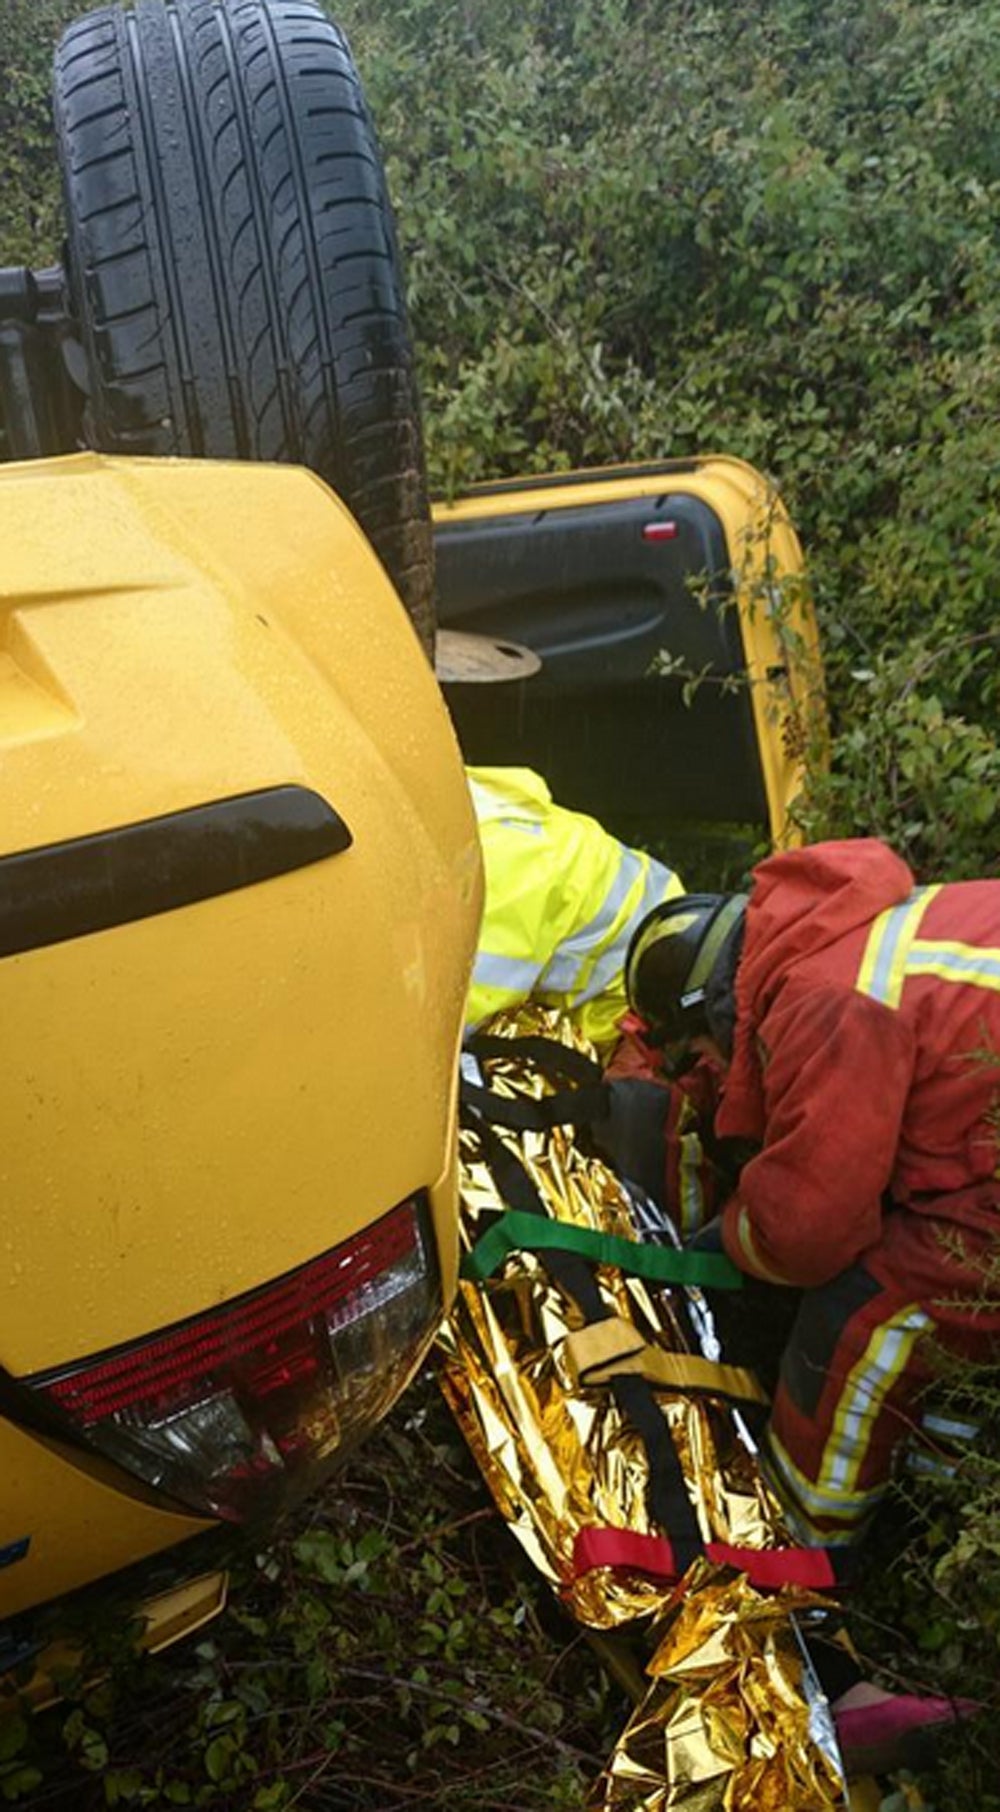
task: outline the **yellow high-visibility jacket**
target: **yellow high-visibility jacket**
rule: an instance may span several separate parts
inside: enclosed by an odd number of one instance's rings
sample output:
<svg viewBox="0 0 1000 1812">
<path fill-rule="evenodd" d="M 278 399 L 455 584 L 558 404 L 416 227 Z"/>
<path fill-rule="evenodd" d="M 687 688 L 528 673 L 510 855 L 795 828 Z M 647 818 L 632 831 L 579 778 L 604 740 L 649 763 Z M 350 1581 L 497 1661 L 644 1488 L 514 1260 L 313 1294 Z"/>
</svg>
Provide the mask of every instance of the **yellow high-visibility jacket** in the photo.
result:
<svg viewBox="0 0 1000 1812">
<path fill-rule="evenodd" d="M 555 805 L 540 775 L 524 768 L 471 768 L 466 770 L 477 815 L 485 867 L 484 916 L 467 1009 L 467 1026 L 471 1031 L 497 1012 L 530 998 L 566 1012 L 603 1053 L 614 1042 L 616 1023 L 627 1009 L 623 970 L 631 936 L 646 914 L 665 900 L 684 891 L 678 876 L 659 861 L 616 840 L 593 818 Z"/>
</svg>

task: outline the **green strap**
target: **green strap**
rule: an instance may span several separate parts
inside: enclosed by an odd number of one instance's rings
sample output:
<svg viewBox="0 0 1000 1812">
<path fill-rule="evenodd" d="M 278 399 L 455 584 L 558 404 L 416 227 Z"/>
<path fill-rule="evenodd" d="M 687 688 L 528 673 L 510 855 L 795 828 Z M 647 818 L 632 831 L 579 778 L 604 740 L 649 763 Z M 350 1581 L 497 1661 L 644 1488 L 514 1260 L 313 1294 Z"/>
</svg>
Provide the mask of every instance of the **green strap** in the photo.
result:
<svg viewBox="0 0 1000 1812">
<path fill-rule="evenodd" d="M 510 1254 L 517 1251 L 559 1250 L 573 1252 L 594 1262 L 615 1266 L 627 1273 L 660 1283 L 730 1289 L 742 1288 L 743 1274 L 726 1255 L 686 1251 L 610 1235 L 510 1208 L 479 1239 L 461 1263 L 461 1275 L 466 1281 L 482 1282 L 494 1274 Z"/>
</svg>

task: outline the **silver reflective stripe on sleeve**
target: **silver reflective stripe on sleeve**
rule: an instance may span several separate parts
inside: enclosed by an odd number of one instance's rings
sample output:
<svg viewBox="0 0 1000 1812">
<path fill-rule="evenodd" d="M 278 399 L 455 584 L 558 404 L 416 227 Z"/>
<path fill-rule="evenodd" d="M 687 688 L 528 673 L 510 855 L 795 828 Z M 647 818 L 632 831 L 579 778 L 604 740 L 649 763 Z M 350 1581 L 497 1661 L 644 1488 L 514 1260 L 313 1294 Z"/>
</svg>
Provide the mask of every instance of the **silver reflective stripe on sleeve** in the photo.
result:
<svg viewBox="0 0 1000 1812">
<path fill-rule="evenodd" d="M 520 996 L 530 993 L 535 986 L 539 973 L 538 964 L 533 961 L 508 957 L 503 955 L 480 951 L 477 955 L 473 973 L 472 986 L 499 990 Z"/>
<path fill-rule="evenodd" d="M 595 944 L 599 945 L 611 931 L 642 871 L 642 859 L 633 851 L 624 848 L 613 882 L 596 914 L 571 937 L 561 942 L 542 974 L 539 983 L 545 992 L 569 996 L 577 985 L 583 968 L 592 954 Z"/>
<path fill-rule="evenodd" d="M 642 864 L 648 868 L 640 900 L 622 928 L 630 937 L 633 931 L 652 910 L 666 898 L 674 877 L 670 870 L 650 857 L 642 857 Z M 614 983 L 623 970 L 626 955 L 625 938 L 620 935 L 598 958 L 574 1004 L 582 1004 L 597 997 Z"/>
<path fill-rule="evenodd" d="M 477 819 L 482 823 L 500 815 L 504 809 L 504 801 L 490 790 L 467 776 L 467 781 Z"/>
</svg>

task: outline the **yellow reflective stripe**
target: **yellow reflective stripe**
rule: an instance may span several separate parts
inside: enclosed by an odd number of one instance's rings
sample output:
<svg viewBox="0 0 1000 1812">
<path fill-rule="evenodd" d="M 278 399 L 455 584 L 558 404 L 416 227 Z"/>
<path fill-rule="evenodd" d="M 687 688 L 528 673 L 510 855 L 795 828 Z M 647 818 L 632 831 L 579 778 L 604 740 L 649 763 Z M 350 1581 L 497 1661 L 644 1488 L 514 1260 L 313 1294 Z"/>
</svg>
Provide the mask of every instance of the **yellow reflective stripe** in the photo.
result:
<svg viewBox="0 0 1000 1812">
<path fill-rule="evenodd" d="M 940 889 L 940 884 L 915 890 L 907 901 L 880 914 L 875 920 L 870 930 L 855 986 L 857 991 L 867 994 L 893 1009 L 898 1007 L 905 975 L 907 958 L 925 912 Z"/>
<path fill-rule="evenodd" d="M 850 1372 L 841 1393 L 825 1447 L 817 1484 L 819 1490 L 838 1495 L 853 1493 L 867 1448 L 868 1434 L 883 1407 L 886 1396 L 905 1371 L 917 1339 L 932 1323 L 931 1317 L 917 1305 L 912 1303 L 875 1328 L 864 1350 Z"/>
<path fill-rule="evenodd" d="M 803 1474 L 773 1431 L 769 1428 L 763 1453 L 765 1475 L 783 1505 L 815 1532 L 819 1526 L 813 1518 L 821 1518 L 845 1525 L 840 1541 L 850 1542 L 860 1524 L 864 1522 L 884 1496 L 887 1489 L 885 1484 L 854 1494 L 822 1492 Z M 826 1545 L 839 1545 L 837 1533 L 822 1531 Z"/>
<path fill-rule="evenodd" d="M 1000 948 L 970 945 L 955 941 L 914 940 L 907 962 L 907 975 L 932 975 L 938 979 L 1000 992 Z"/>
<path fill-rule="evenodd" d="M 681 1134 L 678 1168 L 680 1199 L 681 1230 L 685 1237 L 699 1230 L 704 1223 L 705 1204 L 701 1178 L 701 1168 L 704 1154 L 701 1140 L 697 1132 Z"/>
<path fill-rule="evenodd" d="M 746 1259 L 748 1268 L 756 1275 L 767 1281 L 779 1284 L 787 1284 L 788 1280 L 770 1268 L 760 1256 L 755 1243 L 749 1212 L 745 1205 L 741 1204 L 738 1213 L 736 1225 L 737 1236 L 741 1250 Z"/>
</svg>

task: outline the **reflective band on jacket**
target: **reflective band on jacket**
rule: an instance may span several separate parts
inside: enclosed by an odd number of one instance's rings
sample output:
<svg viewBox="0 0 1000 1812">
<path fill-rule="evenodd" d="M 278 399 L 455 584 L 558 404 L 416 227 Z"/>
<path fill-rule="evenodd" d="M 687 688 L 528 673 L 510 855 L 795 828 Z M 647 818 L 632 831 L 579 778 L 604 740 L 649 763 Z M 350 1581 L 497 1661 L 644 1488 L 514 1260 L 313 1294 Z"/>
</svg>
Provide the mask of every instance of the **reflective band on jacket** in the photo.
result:
<svg viewBox="0 0 1000 1812">
<path fill-rule="evenodd" d="M 899 1007 L 905 980 L 920 976 L 1000 992 L 1000 948 L 972 945 L 949 939 L 927 939 L 917 936 L 927 908 L 940 891 L 940 885 L 919 888 L 902 904 L 883 913 L 872 924 L 856 983 L 857 990 L 894 1009 Z"/>
<path fill-rule="evenodd" d="M 610 1317 L 569 1334 L 562 1351 L 573 1382 L 585 1389 L 608 1383 L 616 1375 L 640 1375 L 653 1385 L 672 1390 L 697 1390 L 766 1405 L 768 1398 L 753 1374 L 743 1368 L 712 1362 L 696 1355 L 672 1353 L 645 1342 L 634 1326 L 622 1318 Z"/>
<path fill-rule="evenodd" d="M 868 1445 L 868 1431 L 882 1410 L 886 1396 L 906 1370 L 919 1335 L 933 1325 L 931 1316 L 913 1303 L 873 1330 L 864 1350 L 847 1376 L 833 1420 L 817 1482 L 819 1492 L 853 1494 Z"/>
<path fill-rule="evenodd" d="M 1000 948 L 970 946 L 953 942 L 941 943 L 920 940 L 913 943 L 907 966 L 909 974 L 931 974 L 942 980 L 1000 991 Z"/>
<path fill-rule="evenodd" d="M 685 1238 L 700 1230 L 705 1220 L 705 1203 L 701 1172 L 704 1159 L 704 1151 L 699 1133 L 691 1131 L 680 1134 L 678 1166 L 681 1230 Z"/>
<path fill-rule="evenodd" d="M 917 888 L 907 901 L 880 914 L 871 927 L 856 984 L 858 990 L 892 1007 L 898 1007 L 905 973 L 907 955 L 927 907 L 940 889 L 936 886 Z"/>
<path fill-rule="evenodd" d="M 797 1466 L 770 1427 L 761 1456 L 762 1469 L 781 1503 L 792 1526 L 811 1537 L 819 1535 L 826 1545 L 849 1546 L 854 1543 L 860 1526 L 868 1520 L 886 1493 L 888 1485 L 883 1483 L 864 1492 L 831 1494 L 818 1492 Z M 837 1525 L 834 1531 L 827 1527 L 829 1523 Z"/>
<path fill-rule="evenodd" d="M 522 997 L 530 993 L 534 987 L 540 973 L 539 965 L 529 960 L 522 960 L 487 951 L 480 950 L 476 957 L 473 974 L 473 986 L 501 990 Z"/>
<path fill-rule="evenodd" d="M 916 1341 L 934 1322 L 918 1305 L 909 1305 L 873 1330 L 864 1350 L 849 1373 L 840 1394 L 816 1480 L 809 1479 L 795 1463 L 771 1428 L 766 1445 L 781 1497 L 790 1499 L 792 1509 L 811 1524 L 816 1517 L 842 1525 L 843 1539 L 849 1540 L 859 1524 L 867 1519 L 886 1492 L 884 1482 L 869 1489 L 859 1488 L 858 1480 L 868 1446 L 870 1429 L 884 1409 L 885 1399 L 907 1369 Z"/>
<path fill-rule="evenodd" d="M 584 967 L 593 959 L 595 947 L 602 947 L 611 935 L 636 884 L 648 870 L 648 859 L 623 846 L 619 868 L 610 888 L 596 913 L 570 937 L 561 944 L 543 972 L 540 985 L 547 992 L 570 995 L 578 989 Z"/>
<path fill-rule="evenodd" d="M 563 943 L 538 980 L 539 991 L 546 994 L 565 994 L 576 1006 L 598 997 L 622 975 L 628 940 L 623 934 L 639 924 L 670 893 L 671 872 L 648 856 L 624 848 L 620 872 L 600 912 L 581 931 Z"/>
<path fill-rule="evenodd" d="M 467 1026 L 473 1030 L 494 1014 L 530 998 L 568 1013 L 581 1031 L 601 1049 L 614 1043 L 618 1021 L 626 1009 L 624 963 L 632 933 L 647 913 L 682 891 L 678 877 L 659 861 L 618 841 L 592 817 L 555 805 L 542 777 L 527 768 L 466 770 L 479 827 L 486 882 L 484 916 L 468 1001 Z"/>
<path fill-rule="evenodd" d="M 468 1281 L 482 1282 L 498 1270 L 508 1256 L 517 1251 L 566 1250 L 595 1262 L 617 1267 L 629 1274 L 664 1283 L 734 1289 L 742 1288 L 742 1274 L 725 1255 L 685 1251 L 600 1233 L 591 1229 L 546 1219 L 529 1212 L 510 1209 L 488 1229 L 462 1261 L 461 1276 Z"/>
<path fill-rule="evenodd" d="M 739 1208 L 736 1223 L 737 1239 L 751 1274 L 769 1282 L 787 1286 L 788 1280 L 767 1265 L 758 1252 L 748 1209 L 742 1203 Z"/>
</svg>

